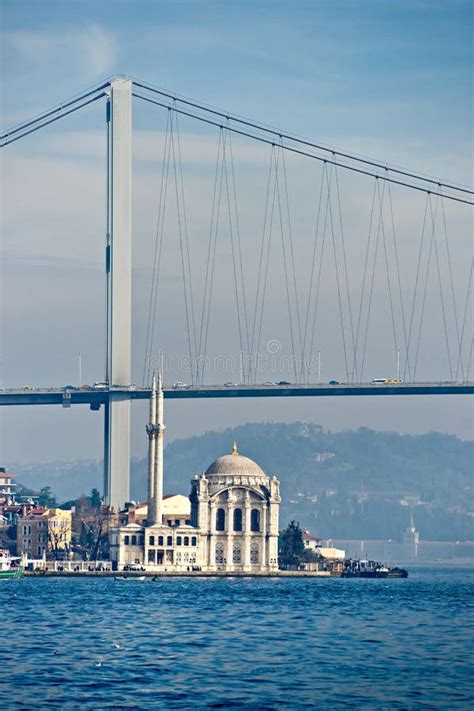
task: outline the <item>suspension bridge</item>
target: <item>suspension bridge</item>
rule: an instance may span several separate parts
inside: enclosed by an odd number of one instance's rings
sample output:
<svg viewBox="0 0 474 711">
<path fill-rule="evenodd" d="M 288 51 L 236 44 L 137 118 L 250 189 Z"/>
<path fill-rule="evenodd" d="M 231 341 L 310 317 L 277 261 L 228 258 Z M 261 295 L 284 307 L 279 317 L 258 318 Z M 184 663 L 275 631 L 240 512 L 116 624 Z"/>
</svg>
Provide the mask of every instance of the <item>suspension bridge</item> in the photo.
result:
<svg viewBox="0 0 474 711">
<path fill-rule="evenodd" d="M 0 405 L 86 405 L 104 411 L 104 495 L 116 507 L 129 499 L 130 401 L 149 398 L 150 373 L 166 359 L 166 341 L 179 330 L 184 351 L 175 372 L 187 380 L 165 390 L 166 398 L 348 396 L 472 394 L 472 256 L 470 252 L 468 208 L 474 203 L 472 188 L 329 147 L 174 94 L 137 79 L 112 78 L 2 133 L 0 145 L 5 148 L 99 101 L 105 101 L 106 189 L 105 250 L 106 304 L 104 323 L 106 352 L 103 382 L 95 386 L 0 389 Z M 155 228 L 148 253 L 151 278 L 144 321 L 141 365 L 133 367 L 138 386 L 132 380 L 132 168 L 132 103 L 148 107 L 160 127 Z M 321 382 L 321 347 L 342 379 Z M 182 305 L 181 316 L 166 314 L 162 304 Z M 367 371 L 382 364 L 391 371 L 383 379 Z M 176 268 L 166 275 L 166 256 L 175 258 Z M 232 380 L 221 384 L 211 383 L 223 372 Z M 200 161 L 206 165 L 200 174 L 196 167 Z M 222 354 L 223 341 L 230 352 Z"/>
</svg>

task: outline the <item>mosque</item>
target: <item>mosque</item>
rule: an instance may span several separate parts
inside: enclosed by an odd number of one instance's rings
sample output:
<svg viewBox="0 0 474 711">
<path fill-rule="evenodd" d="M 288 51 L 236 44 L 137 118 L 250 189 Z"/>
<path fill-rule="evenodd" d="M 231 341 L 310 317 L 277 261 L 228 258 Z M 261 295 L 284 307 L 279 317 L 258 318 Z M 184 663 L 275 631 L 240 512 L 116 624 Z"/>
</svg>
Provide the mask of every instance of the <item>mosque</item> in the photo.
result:
<svg viewBox="0 0 474 711">
<path fill-rule="evenodd" d="M 141 506 L 142 516 L 120 515 L 122 525 L 110 531 L 110 556 L 120 571 L 126 566 L 139 566 L 150 570 L 176 572 L 196 569 L 208 572 L 240 572 L 267 573 L 278 569 L 278 547 L 280 484 L 275 476 L 270 478 L 255 461 L 240 454 L 234 441 L 230 453 L 220 457 L 210 465 L 203 474 L 193 476 L 187 511 L 171 514 L 172 501 L 185 497 L 163 497 L 164 400 L 161 375 L 153 377 L 149 421 L 146 428 L 148 436 L 148 505 Z"/>
</svg>

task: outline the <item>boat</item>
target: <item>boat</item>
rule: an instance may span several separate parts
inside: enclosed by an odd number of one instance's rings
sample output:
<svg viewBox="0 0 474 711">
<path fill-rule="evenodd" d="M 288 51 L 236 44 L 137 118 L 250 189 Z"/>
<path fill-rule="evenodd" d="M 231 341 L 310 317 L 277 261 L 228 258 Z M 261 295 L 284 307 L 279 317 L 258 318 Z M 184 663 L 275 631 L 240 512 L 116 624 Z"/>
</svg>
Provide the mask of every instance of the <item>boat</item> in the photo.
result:
<svg viewBox="0 0 474 711">
<path fill-rule="evenodd" d="M 125 575 L 123 576 L 114 576 L 114 579 L 118 581 L 122 581 L 126 580 L 127 581 L 131 580 L 140 581 L 144 581 L 146 578 L 146 576 L 129 576 Z"/>
<path fill-rule="evenodd" d="M 401 568 L 397 567 L 396 567 L 389 569 L 388 576 L 386 577 L 395 578 L 406 578 L 408 577 L 408 573 L 406 569 Z"/>
<path fill-rule="evenodd" d="M 408 577 L 408 572 L 404 569 L 396 567 L 395 568 L 391 568 L 379 562 L 370 560 L 355 560 L 349 559 L 344 562 L 344 567 L 341 577 L 372 578 L 383 578 L 394 577 L 404 578 Z"/>
<path fill-rule="evenodd" d="M 17 557 L 12 557 L 7 549 L 0 549 L 0 579 L 17 579 L 23 577 L 24 573 L 24 568 L 16 562 L 21 559 Z"/>
</svg>

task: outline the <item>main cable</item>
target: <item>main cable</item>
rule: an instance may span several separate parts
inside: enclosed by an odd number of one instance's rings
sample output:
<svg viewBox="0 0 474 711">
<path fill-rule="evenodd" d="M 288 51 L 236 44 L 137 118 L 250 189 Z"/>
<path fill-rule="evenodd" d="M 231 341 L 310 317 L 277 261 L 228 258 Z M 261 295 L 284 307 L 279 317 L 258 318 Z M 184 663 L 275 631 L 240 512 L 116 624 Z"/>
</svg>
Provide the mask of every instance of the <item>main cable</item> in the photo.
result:
<svg viewBox="0 0 474 711">
<path fill-rule="evenodd" d="M 232 116 L 229 112 L 225 112 L 205 106 L 189 99 L 182 98 L 164 91 L 138 80 L 132 79 L 133 84 L 141 88 L 185 105 L 227 120 L 231 120 L 242 125 L 273 135 L 279 139 L 290 140 L 298 144 L 324 151 L 360 163 L 385 170 L 437 186 L 473 195 L 474 190 L 424 176 L 402 169 L 389 166 L 381 162 L 364 158 L 342 151 L 333 149 L 314 142 L 286 134 L 280 131 L 236 116 Z"/>
<path fill-rule="evenodd" d="M 0 147 L 4 147 L 20 139 L 37 131 L 46 126 L 51 124 L 60 119 L 81 109 L 106 95 L 106 92 L 102 92 L 92 98 L 62 113 L 61 114 L 41 123 L 18 135 L 14 135 L 9 139 L 2 141 L 3 137 L 0 137 Z"/>
<path fill-rule="evenodd" d="M 359 174 L 380 179 L 381 180 L 412 189 L 426 194 L 430 194 L 454 201 L 474 206 L 474 202 L 463 198 L 432 190 L 428 188 L 412 184 L 401 180 L 397 180 L 386 175 L 379 174 L 357 167 L 335 161 L 288 145 L 284 145 L 284 150 L 316 160 L 340 167 Z M 268 145 L 276 145 L 275 141 L 251 133 L 234 127 L 226 126 L 227 130 Z M 218 122 L 178 108 L 172 107 L 172 110 L 178 113 L 200 121 L 206 124 L 221 128 L 222 124 Z M 171 108 L 169 105 L 134 92 L 131 92 L 133 96 L 147 102 L 158 106 L 167 109 Z"/>
</svg>

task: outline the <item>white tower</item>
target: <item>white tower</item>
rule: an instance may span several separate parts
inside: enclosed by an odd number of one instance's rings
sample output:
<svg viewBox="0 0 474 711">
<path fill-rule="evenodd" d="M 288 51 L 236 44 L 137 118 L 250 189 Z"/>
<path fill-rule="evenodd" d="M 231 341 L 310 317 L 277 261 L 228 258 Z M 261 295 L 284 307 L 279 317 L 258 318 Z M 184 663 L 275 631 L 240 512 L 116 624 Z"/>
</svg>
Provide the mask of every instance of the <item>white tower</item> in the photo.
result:
<svg viewBox="0 0 474 711">
<path fill-rule="evenodd" d="M 158 385 L 157 387 L 155 375 L 153 378 L 152 391 L 150 403 L 150 421 L 146 429 L 149 437 L 148 468 L 148 525 L 161 525 L 163 513 L 162 509 L 163 489 L 163 446 L 165 425 L 164 424 L 164 398 L 162 386 L 162 377 L 160 372 L 158 376 Z"/>
<path fill-rule="evenodd" d="M 151 520 L 151 512 L 154 493 L 154 475 L 155 461 L 156 441 L 158 429 L 156 424 L 157 418 L 156 376 L 153 373 L 152 386 L 152 390 L 150 400 L 149 421 L 146 427 L 146 431 L 149 439 L 148 452 L 148 519 Z"/>
</svg>

